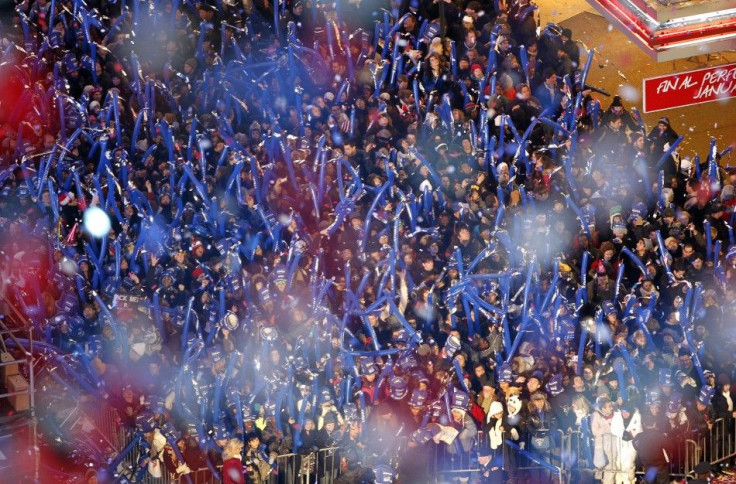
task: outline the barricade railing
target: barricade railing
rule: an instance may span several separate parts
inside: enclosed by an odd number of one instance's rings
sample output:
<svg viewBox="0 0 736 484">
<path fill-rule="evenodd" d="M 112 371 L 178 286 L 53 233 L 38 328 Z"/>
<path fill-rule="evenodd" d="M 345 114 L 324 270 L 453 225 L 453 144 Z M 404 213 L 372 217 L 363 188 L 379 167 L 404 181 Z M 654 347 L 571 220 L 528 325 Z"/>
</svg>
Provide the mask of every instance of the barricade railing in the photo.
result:
<svg viewBox="0 0 736 484">
<path fill-rule="evenodd" d="M 560 443 L 560 451 L 562 456 L 560 466 L 563 472 L 567 475 L 583 470 L 591 470 L 594 468 L 593 463 L 593 445 L 589 438 L 580 431 L 563 432 L 562 430 L 557 430 Z"/>
<path fill-rule="evenodd" d="M 300 455 L 295 453 L 290 453 L 277 456 L 276 461 L 276 472 L 272 473 L 269 480 L 269 484 L 293 483 L 296 484 L 309 484 L 309 469 L 307 468 L 307 472 L 301 472 L 300 461 Z"/>
<path fill-rule="evenodd" d="M 477 471 L 478 469 L 476 445 L 471 451 L 458 450 L 454 443 L 450 444 L 441 443 L 435 444 L 430 442 L 425 445 L 433 445 L 433 459 L 430 460 L 430 475 L 456 475 L 462 473 Z"/>
<path fill-rule="evenodd" d="M 331 447 L 303 454 L 292 453 L 279 455 L 276 459 L 276 467 L 269 477 L 268 484 L 309 484 L 316 481 L 327 484 L 332 484 L 339 474 L 340 470 L 339 447 Z"/>
<path fill-rule="evenodd" d="M 603 434 L 598 437 L 598 446 L 600 455 L 596 456 L 596 439 L 579 431 L 573 431 L 563 437 L 563 454 L 570 457 L 563 459 L 563 470 L 568 474 L 578 471 L 587 471 L 601 473 L 629 473 L 638 471 L 635 466 L 636 452 L 631 441 L 609 433 Z M 702 448 L 694 439 L 670 438 L 665 447 L 665 451 L 669 460 L 669 472 L 671 476 L 686 476 L 692 473 L 693 469 L 703 458 Z M 599 466 L 595 466 L 595 462 L 600 462 Z"/>
<path fill-rule="evenodd" d="M 527 472 L 531 470 L 544 468 L 535 459 L 558 469 L 561 480 L 569 481 L 572 475 L 579 472 L 607 472 L 630 475 L 641 470 L 635 467 L 636 451 L 631 440 L 611 434 L 606 434 L 599 436 L 601 448 L 605 449 L 604 465 L 598 469 L 594 464 L 595 440 L 592 436 L 586 436 L 580 431 L 563 432 L 558 430 L 554 434 L 552 447 L 547 452 L 535 452 L 531 445 L 531 435 L 524 440 L 525 451 L 516 456 L 515 468 L 517 472 Z M 692 476 L 696 465 L 705 460 L 714 464 L 736 457 L 733 429 L 723 419 L 715 422 L 708 434 L 693 437 L 692 435 L 669 439 L 665 449 L 669 460 L 669 471 L 671 476 Z M 435 462 L 431 470 L 440 473 L 450 473 L 476 472 L 479 468 L 476 457 L 457 455 L 448 460 L 441 446 L 435 449 Z M 489 437 L 480 431 L 476 442 L 481 443 Z M 508 467 L 509 463 L 504 458 L 504 467 Z"/>
<path fill-rule="evenodd" d="M 479 431 L 470 450 L 463 450 L 459 442 L 435 444 L 431 442 L 427 444 L 432 446 L 433 459 L 430 459 L 429 475 L 438 480 L 442 477 L 469 477 L 483 471 L 483 467 L 479 463 L 478 454 L 479 448 L 487 446 L 492 449 L 492 454 L 499 457 L 495 463 L 500 463 L 500 468 L 513 476 L 523 472 L 531 475 L 532 481 L 537 482 L 542 480 L 542 474 L 550 476 L 555 475 L 559 483 L 563 482 L 563 471 L 561 465 L 555 465 L 551 461 L 562 461 L 562 451 L 553 444 L 545 452 L 538 449 L 532 449 L 530 435 L 526 438 L 520 446 L 506 442 L 506 434 L 502 433 L 502 443 L 498 444 L 494 450 L 487 433 Z M 557 436 L 550 432 L 553 443 Z"/>
<path fill-rule="evenodd" d="M 633 482 L 636 470 L 636 451 L 632 441 L 625 439 L 621 436 L 610 433 L 605 433 L 594 438 L 592 451 L 593 457 L 595 477 L 600 477 L 604 482 L 608 480 L 618 482 Z M 582 449 L 588 454 L 588 449 Z"/>
<path fill-rule="evenodd" d="M 98 404 L 88 405 L 81 407 L 85 414 L 92 422 L 104 439 L 106 444 L 116 453 L 121 451 L 125 445 L 124 433 L 120 432 L 120 419 L 116 409 L 105 404 L 100 404 L 96 402 Z"/>
<path fill-rule="evenodd" d="M 696 439 L 703 456 L 703 460 L 706 460 L 712 464 L 717 464 L 728 460 L 732 458 L 736 455 L 736 449 L 734 449 L 734 419 L 728 420 L 721 418 L 714 421 L 709 431 L 706 435 L 701 435 Z"/>
<path fill-rule="evenodd" d="M 338 447 L 332 447 L 328 448 L 322 449 L 316 452 L 316 460 L 315 473 L 319 483 L 331 484 L 337 476 L 340 470 L 339 449 Z"/>
<path fill-rule="evenodd" d="M 221 481 L 214 476 L 212 472 L 208 467 L 204 467 L 193 471 L 188 474 L 191 480 L 192 484 L 219 484 Z M 185 476 L 178 477 L 178 483 L 183 483 L 187 482 Z M 219 465 L 217 469 L 220 476 L 222 471 L 222 467 Z M 154 482 L 160 482 L 159 480 Z"/>
<path fill-rule="evenodd" d="M 146 479 L 148 475 L 145 470 L 141 470 L 140 459 L 145 457 L 147 451 L 139 445 L 135 445 L 128 453 L 123 456 L 121 461 L 116 468 L 112 470 L 116 482 L 126 481 L 131 482 L 147 482 Z"/>
<path fill-rule="evenodd" d="M 708 460 L 712 463 L 717 463 L 728 457 L 731 452 L 730 449 L 732 442 L 731 438 L 732 438 L 731 432 L 728 431 L 726 421 L 723 419 L 716 419 L 713 423 L 709 433 Z"/>
<path fill-rule="evenodd" d="M 596 442 L 594 438 L 579 431 L 564 432 L 557 430 L 550 433 L 551 442 L 548 449 L 533 448 L 532 435 L 527 435 L 518 446 L 505 440 L 493 450 L 498 453 L 503 470 L 517 475 L 525 474 L 536 480 L 557 479 L 559 483 L 568 482 L 578 472 L 629 474 L 641 470 L 634 467 L 635 452 L 631 441 L 610 433 L 599 436 L 599 448 L 603 449 L 605 464 L 599 468 L 594 466 Z M 698 436 L 692 434 L 669 439 L 666 447 L 671 477 L 692 475 L 696 465 L 704 460 L 714 463 L 722 462 L 734 456 L 734 438 L 728 421 L 720 419 L 714 423 L 708 434 Z M 333 484 L 341 471 L 340 448 L 332 447 L 304 454 L 285 454 L 277 456 L 274 470 L 267 480 L 267 484 Z M 478 449 L 490 443 L 488 434 L 479 431 L 470 449 L 463 449 L 460 442 L 448 444 L 430 442 L 426 444 L 431 455 L 429 473 L 435 479 L 477 476 L 483 469 L 478 460 Z M 140 472 L 140 462 L 148 456 L 144 447 L 136 446 L 123 460 L 118 469 L 119 473 L 131 481 L 155 484 L 186 482 L 184 476 L 171 476 L 163 469 L 162 478 L 155 478 L 147 472 Z M 218 482 L 208 468 L 191 470 L 188 476 L 193 484 L 213 484 Z M 108 428 L 113 414 L 108 413 L 99 416 L 100 427 Z M 127 433 L 128 443 L 133 436 Z"/>
<path fill-rule="evenodd" d="M 671 475 L 677 475 L 681 474 L 685 476 L 692 475 L 696 466 L 703 460 L 701 454 L 702 454 L 702 450 L 694 440 L 686 438 L 682 445 L 684 448 L 684 461 L 680 464 L 680 468 L 675 470 L 681 472 L 670 472 Z"/>
<path fill-rule="evenodd" d="M 332 484 L 340 473 L 339 447 L 330 447 L 306 454 L 299 454 L 291 453 L 277 456 L 274 469 L 268 477 L 265 482 L 269 484 L 309 484 L 317 481 L 326 484 Z M 169 474 L 162 459 L 157 465 L 161 466 L 161 477 L 155 477 L 144 467 L 143 462 L 151 457 L 149 449 L 141 445 L 137 444 L 124 456 L 121 462 L 115 470 L 116 482 L 133 482 L 147 484 L 163 484 L 192 482 L 190 484 L 215 484 L 221 482 L 208 467 L 192 470 L 186 474 L 176 475 Z M 128 433 L 128 444 L 136 437 Z M 218 472 L 221 472 L 221 466 L 218 466 Z"/>
</svg>

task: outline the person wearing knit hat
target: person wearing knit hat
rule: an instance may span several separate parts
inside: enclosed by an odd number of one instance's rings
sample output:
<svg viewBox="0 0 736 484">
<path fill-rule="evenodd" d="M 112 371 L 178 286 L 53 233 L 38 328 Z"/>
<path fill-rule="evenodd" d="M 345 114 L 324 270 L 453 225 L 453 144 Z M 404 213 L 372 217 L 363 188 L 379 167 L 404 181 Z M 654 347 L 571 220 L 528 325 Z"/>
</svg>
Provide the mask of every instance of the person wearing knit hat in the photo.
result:
<svg viewBox="0 0 736 484">
<path fill-rule="evenodd" d="M 621 97 L 617 95 L 613 99 L 611 103 L 602 116 L 601 121 L 602 125 L 604 126 L 608 124 L 611 119 L 620 119 L 623 123 L 622 129 L 628 129 L 633 132 L 638 131 L 639 128 L 632 115 L 624 106 Z"/>
<path fill-rule="evenodd" d="M 63 207 L 73 203 L 75 199 L 75 196 L 73 192 L 69 191 L 70 192 L 65 192 L 61 193 L 58 197 L 59 205 Z"/>
<path fill-rule="evenodd" d="M 196 267 L 192 272 L 192 279 L 196 281 L 197 281 L 202 277 L 207 275 L 202 267 Z"/>
<path fill-rule="evenodd" d="M 650 146 L 650 151 L 654 157 L 658 160 L 661 155 L 665 151 L 664 146 L 669 143 L 671 145 L 677 140 L 678 135 L 672 128 L 668 117 L 664 116 L 658 120 L 658 124 L 654 126 L 648 135 L 647 140 Z"/>
<path fill-rule="evenodd" d="M 688 421 L 690 430 L 695 432 L 699 435 L 707 435 L 709 431 L 712 427 L 715 420 L 715 412 L 711 404 L 714 395 L 716 391 L 714 388 L 707 385 L 703 385 L 700 390 L 695 401 L 695 406 L 688 416 Z"/>
<path fill-rule="evenodd" d="M 503 416 L 504 412 L 503 405 L 498 401 L 494 401 L 491 405 L 484 426 L 484 434 L 481 444 L 478 461 L 481 468 L 481 483 L 498 483 L 503 482 L 504 452 L 504 421 Z"/>
<path fill-rule="evenodd" d="M 205 253 L 205 249 L 204 245 L 202 241 L 198 239 L 193 239 L 191 246 L 191 253 L 192 257 L 198 260 L 202 259 Z"/>
</svg>

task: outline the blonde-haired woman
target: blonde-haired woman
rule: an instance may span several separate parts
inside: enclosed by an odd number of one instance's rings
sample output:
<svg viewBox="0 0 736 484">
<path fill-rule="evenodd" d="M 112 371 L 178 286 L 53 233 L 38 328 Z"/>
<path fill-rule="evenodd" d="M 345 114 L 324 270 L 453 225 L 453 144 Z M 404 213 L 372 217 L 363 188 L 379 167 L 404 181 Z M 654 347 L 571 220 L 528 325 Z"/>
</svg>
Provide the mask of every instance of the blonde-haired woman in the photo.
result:
<svg viewBox="0 0 736 484">
<path fill-rule="evenodd" d="M 223 484 L 244 484 L 245 482 L 244 469 L 242 463 L 242 457 L 241 453 L 243 449 L 244 445 L 243 441 L 239 439 L 230 439 L 227 442 L 223 450 L 223 457 L 222 480 Z"/>
<path fill-rule="evenodd" d="M 571 404 L 572 410 L 575 416 L 575 429 L 578 433 L 573 433 L 572 437 L 578 439 L 577 445 L 579 457 L 577 465 L 581 468 L 590 468 L 593 464 L 593 442 L 591 430 L 591 413 L 593 409 L 589 401 L 583 393 L 578 393 L 572 399 Z M 577 468 L 572 471 L 578 476 L 578 470 Z"/>
<path fill-rule="evenodd" d="M 576 395 L 572 398 L 571 405 L 573 411 L 575 415 L 575 422 L 578 428 L 582 427 L 584 419 L 590 415 L 592 411 L 592 407 L 589 401 L 585 395 L 581 393 Z"/>
</svg>

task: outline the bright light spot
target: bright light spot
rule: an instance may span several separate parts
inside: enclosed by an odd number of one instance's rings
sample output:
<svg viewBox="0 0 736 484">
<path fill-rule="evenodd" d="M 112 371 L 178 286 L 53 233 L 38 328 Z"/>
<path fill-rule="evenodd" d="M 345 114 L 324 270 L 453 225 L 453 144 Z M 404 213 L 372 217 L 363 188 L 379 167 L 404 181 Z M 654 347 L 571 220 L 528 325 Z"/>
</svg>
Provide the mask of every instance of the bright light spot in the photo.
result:
<svg viewBox="0 0 736 484">
<path fill-rule="evenodd" d="M 76 263 L 71 259 L 64 257 L 60 262 L 60 269 L 65 275 L 69 276 L 73 276 L 78 272 L 78 267 Z"/>
<path fill-rule="evenodd" d="M 212 146 L 212 144 L 210 140 L 205 138 L 199 141 L 199 146 L 201 150 L 205 150 L 205 151 L 211 148 Z"/>
<path fill-rule="evenodd" d="M 620 95 L 627 101 L 634 103 L 639 102 L 641 98 L 640 91 L 635 87 L 629 84 L 622 84 L 619 90 Z"/>
<path fill-rule="evenodd" d="M 609 23 L 608 27 L 607 28 L 608 32 L 612 32 L 614 28 L 614 26 L 613 25 Z"/>
<path fill-rule="evenodd" d="M 83 219 L 83 224 L 86 231 L 94 237 L 99 238 L 105 237 L 111 229 L 111 222 L 109 217 L 103 210 L 98 207 L 90 207 L 84 212 Z"/>
</svg>

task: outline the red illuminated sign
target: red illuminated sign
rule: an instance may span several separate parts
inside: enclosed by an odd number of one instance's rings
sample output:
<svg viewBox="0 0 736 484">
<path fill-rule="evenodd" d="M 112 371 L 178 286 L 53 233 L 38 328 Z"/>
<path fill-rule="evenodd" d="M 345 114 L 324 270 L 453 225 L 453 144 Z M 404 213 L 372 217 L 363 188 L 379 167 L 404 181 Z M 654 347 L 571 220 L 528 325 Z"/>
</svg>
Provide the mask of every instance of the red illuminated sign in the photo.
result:
<svg viewBox="0 0 736 484">
<path fill-rule="evenodd" d="M 646 113 L 687 106 L 736 97 L 736 63 L 723 65 L 668 75 L 649 78 L 643 80 L 643 108 Z"/>
</svg>

